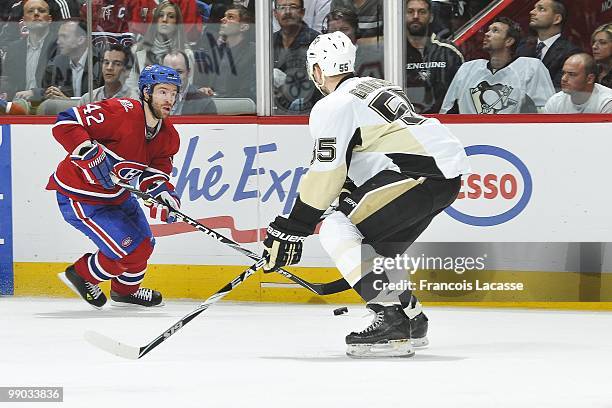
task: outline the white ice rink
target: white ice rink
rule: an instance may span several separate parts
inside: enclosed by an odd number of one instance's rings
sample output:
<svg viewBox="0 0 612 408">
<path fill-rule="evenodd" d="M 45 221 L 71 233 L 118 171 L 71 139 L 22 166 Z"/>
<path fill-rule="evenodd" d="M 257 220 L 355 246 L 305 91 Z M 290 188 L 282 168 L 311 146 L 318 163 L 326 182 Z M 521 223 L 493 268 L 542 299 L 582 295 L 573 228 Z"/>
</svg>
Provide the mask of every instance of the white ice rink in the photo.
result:
<svg viewBox="0 0 612 408">
<path fill-rule="evenodd" d="M 64 403 L 4 404 L 0 406 L 33 407 L 131 408 L 184 407 L 348 408 L 415 407 L 612 407 L 612 314 L 604 312 L 560 312 L 556 311 L 429 308 L 427 313 L 430 319 L 430 347 L 407 359 L 355 360 L 344 356 L 344 336 L 352 330 L 364 328 L 372 320 L 363 307 L 349 305 L 349 315 L 335 317 L 331 311 L 337 306 L 217 303 L 139 361 L 124 360 L 94 348 L 83 340 L 84 330 L 93 329 L 133 345 L 142 345 L 151 340 L 196 306 L 197 302 L 171 302 L 164 308 L 140 311 L 111 309 L 96 311 L 79 300 L 52 300 L 2 297 L 0 301 L 0 386 L 64 386 Z"/>
</svg>

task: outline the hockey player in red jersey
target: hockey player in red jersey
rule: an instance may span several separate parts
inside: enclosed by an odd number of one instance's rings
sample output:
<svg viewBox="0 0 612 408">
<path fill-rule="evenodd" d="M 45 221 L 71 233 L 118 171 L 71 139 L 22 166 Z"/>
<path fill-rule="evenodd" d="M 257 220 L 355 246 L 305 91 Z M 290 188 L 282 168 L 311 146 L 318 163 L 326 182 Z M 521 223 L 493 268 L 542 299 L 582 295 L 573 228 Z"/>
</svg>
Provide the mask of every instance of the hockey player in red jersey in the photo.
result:
<svg viewBox="0 0 612 408">
<path fill-rule="evenodd" d="M 179 149 L 179 136 L 172 124 L 166 120 L 175 102 L 181 86 L 180 75 L 173 69 L 158 65 L 145 67 L 139 78 L 140 99 L 110 99 L 69 109 L 59 114 L 52 134 L 68 153 L 50 177 L 46 189 L 55 190 L 60 210 L 65 220 L 92 240 L 99 249 L 93 253 L 86 253 L 59 275 L 62 281 L 92 306 L 100 309 L 106 302 L 106 297 L 98 285 L 102 281 L 111 280 L 110 296 L 114 305 L 163 306 L 162 295 L 157 291 L 140 287 L 145 274 L 148 260 L 153 251 L 154 241 L 147 219 L 135 198 L 114 182 L 131 183 L 166 204 L 150 206 L 150 216 L 165 222 L 174 221 L 172 210 L 180 208 L 180 200 L 169 180 L 172 169 L 172 159 Z"/>
</svg>

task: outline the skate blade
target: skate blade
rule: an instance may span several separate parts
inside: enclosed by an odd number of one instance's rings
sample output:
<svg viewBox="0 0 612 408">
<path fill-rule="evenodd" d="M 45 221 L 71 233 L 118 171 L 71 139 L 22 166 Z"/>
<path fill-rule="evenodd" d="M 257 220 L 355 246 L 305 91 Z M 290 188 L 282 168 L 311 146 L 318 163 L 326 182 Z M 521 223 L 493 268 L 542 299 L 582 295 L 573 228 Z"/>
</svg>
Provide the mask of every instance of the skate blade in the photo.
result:
<svg viewBox="0 0 612 408">
<path fill-rule="evenodd" d="M 412 346 L 409 340 L 393 340 L 386 343 L 366 344 L 361 344 L 347 345 L 346 355 L 352 358 L 369 358 L 392 357 L 411 357 L 415 354 L 412 348 Z"/>
<path fill-rule="evenodd" d="M 160 304 L 153 306 L 146 306 L 130 303 L 121 302 L 117 302 L 111 299 L 110 300 L 110 304 L 112 307 L 128 309 L 135 309 L 142 310 L 155 308 L 164 307 L 166 303 L 162 300 Z"/>
<path fill-rule="evenodd" d="M 102 307 L 98 307 L 90 303 L 83 299 L 83 298 L 77 289 L 72 283 L 65 275 L 65 272 L 63 272 L 58 274 L 58 278 L 70 289 L 81 299 L 84 301 L 90 306 L 97 310 L 101 310 L 104 308 Z"/>
<path fill-rule="evenodd" d="M 414 338 L 411 339 L 411 343 L 412 347 L 417 348 L 424 348 L 428 346 L 429 345 L 429 341 L 427 337 L 426 336 L 424 337 L 416 339 Z"/>
</svg>

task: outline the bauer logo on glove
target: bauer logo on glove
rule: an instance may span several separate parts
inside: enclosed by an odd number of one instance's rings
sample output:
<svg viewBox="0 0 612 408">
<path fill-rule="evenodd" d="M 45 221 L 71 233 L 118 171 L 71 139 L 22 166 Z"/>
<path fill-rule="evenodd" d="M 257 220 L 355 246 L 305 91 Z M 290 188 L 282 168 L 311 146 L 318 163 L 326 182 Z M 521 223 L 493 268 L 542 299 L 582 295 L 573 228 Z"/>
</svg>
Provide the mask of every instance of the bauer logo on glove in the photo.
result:
<svg viewBox="0 0 612 408">
<path fill-rule="evenodd" d="M 266 273 L 275 271 L 287 265 L 293 265 L 300 261 L 303 248 L 303 243 L 306 237 L 310 235 L 314 232 L 314 227 L 306 225 L 298 221 L 279 216 L 267 227 L 267 236 L 263 243 L 265 248 L 263 256 L 267 261 L 263 268 Z"/>
<path fill-rule="evenodd" d="M 290 242 L 304 242 L 306 236 L 300 236 L 287 234 L 278 230 L 273 229 L 269 226 L 267 229 L 267 233 L 280 240 L 282 240 Z"/>
</svg>

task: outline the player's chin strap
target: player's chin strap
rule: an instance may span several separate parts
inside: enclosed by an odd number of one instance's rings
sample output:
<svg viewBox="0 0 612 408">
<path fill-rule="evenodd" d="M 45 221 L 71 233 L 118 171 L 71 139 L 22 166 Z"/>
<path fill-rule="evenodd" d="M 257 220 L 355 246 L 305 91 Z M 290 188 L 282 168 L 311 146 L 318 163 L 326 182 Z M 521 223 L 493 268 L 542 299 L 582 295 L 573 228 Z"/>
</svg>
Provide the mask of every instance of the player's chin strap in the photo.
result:
<svg viewBox="0 0 612 408">
<path fill-rule="evenodd" d="M 324 91 L 323 86 L 324 86 L 326 77 L 321 70 L 322 81 L 321 85 L 317 82 L 314 76 L 314 72 L 313 71 L 312 73 L 310 69 L 308 71 L 308 75 L 310 79 L 318 90 L 324 95 L 322 96 L 327 96 L 329 92 Z"/>
<path fill-rule="evenodd" d="M 283 269 L 275 271 L 303 287 L 319 295 L 329 295 L 345 291 L 352 288 L 343 277 L 335 281 L 326 283 L 310 283 L 295 275 Z M 262 259 L 260 256 L 241 246 L 237 243 L 207 227 L 196 220 L 176 210 L 171 210 L 175 215 L 178 221 L 182 221 L 218 241 L 231 247 L 259 263 Z M 115 177 L 112 178 L 116 185 L 125 189 L 144 200 L 155 203 L 164 204 L 149 194 L 141 191 L 128 184 L 121 182 Z"/>
<path fill-rule="evenodd" d="M 146 99 L 144 93 L 144 89 L 143 89 L 141 97 L 142 101 L 147 105 L 151 113 L 155 119 L 160 120 L 163 118 L 159 117 L 158 117 L 153 107 L 152 102 L 153 86 L 147 86 L 146 88 L 148 96 L 148 99 Z"/>
</svg>

